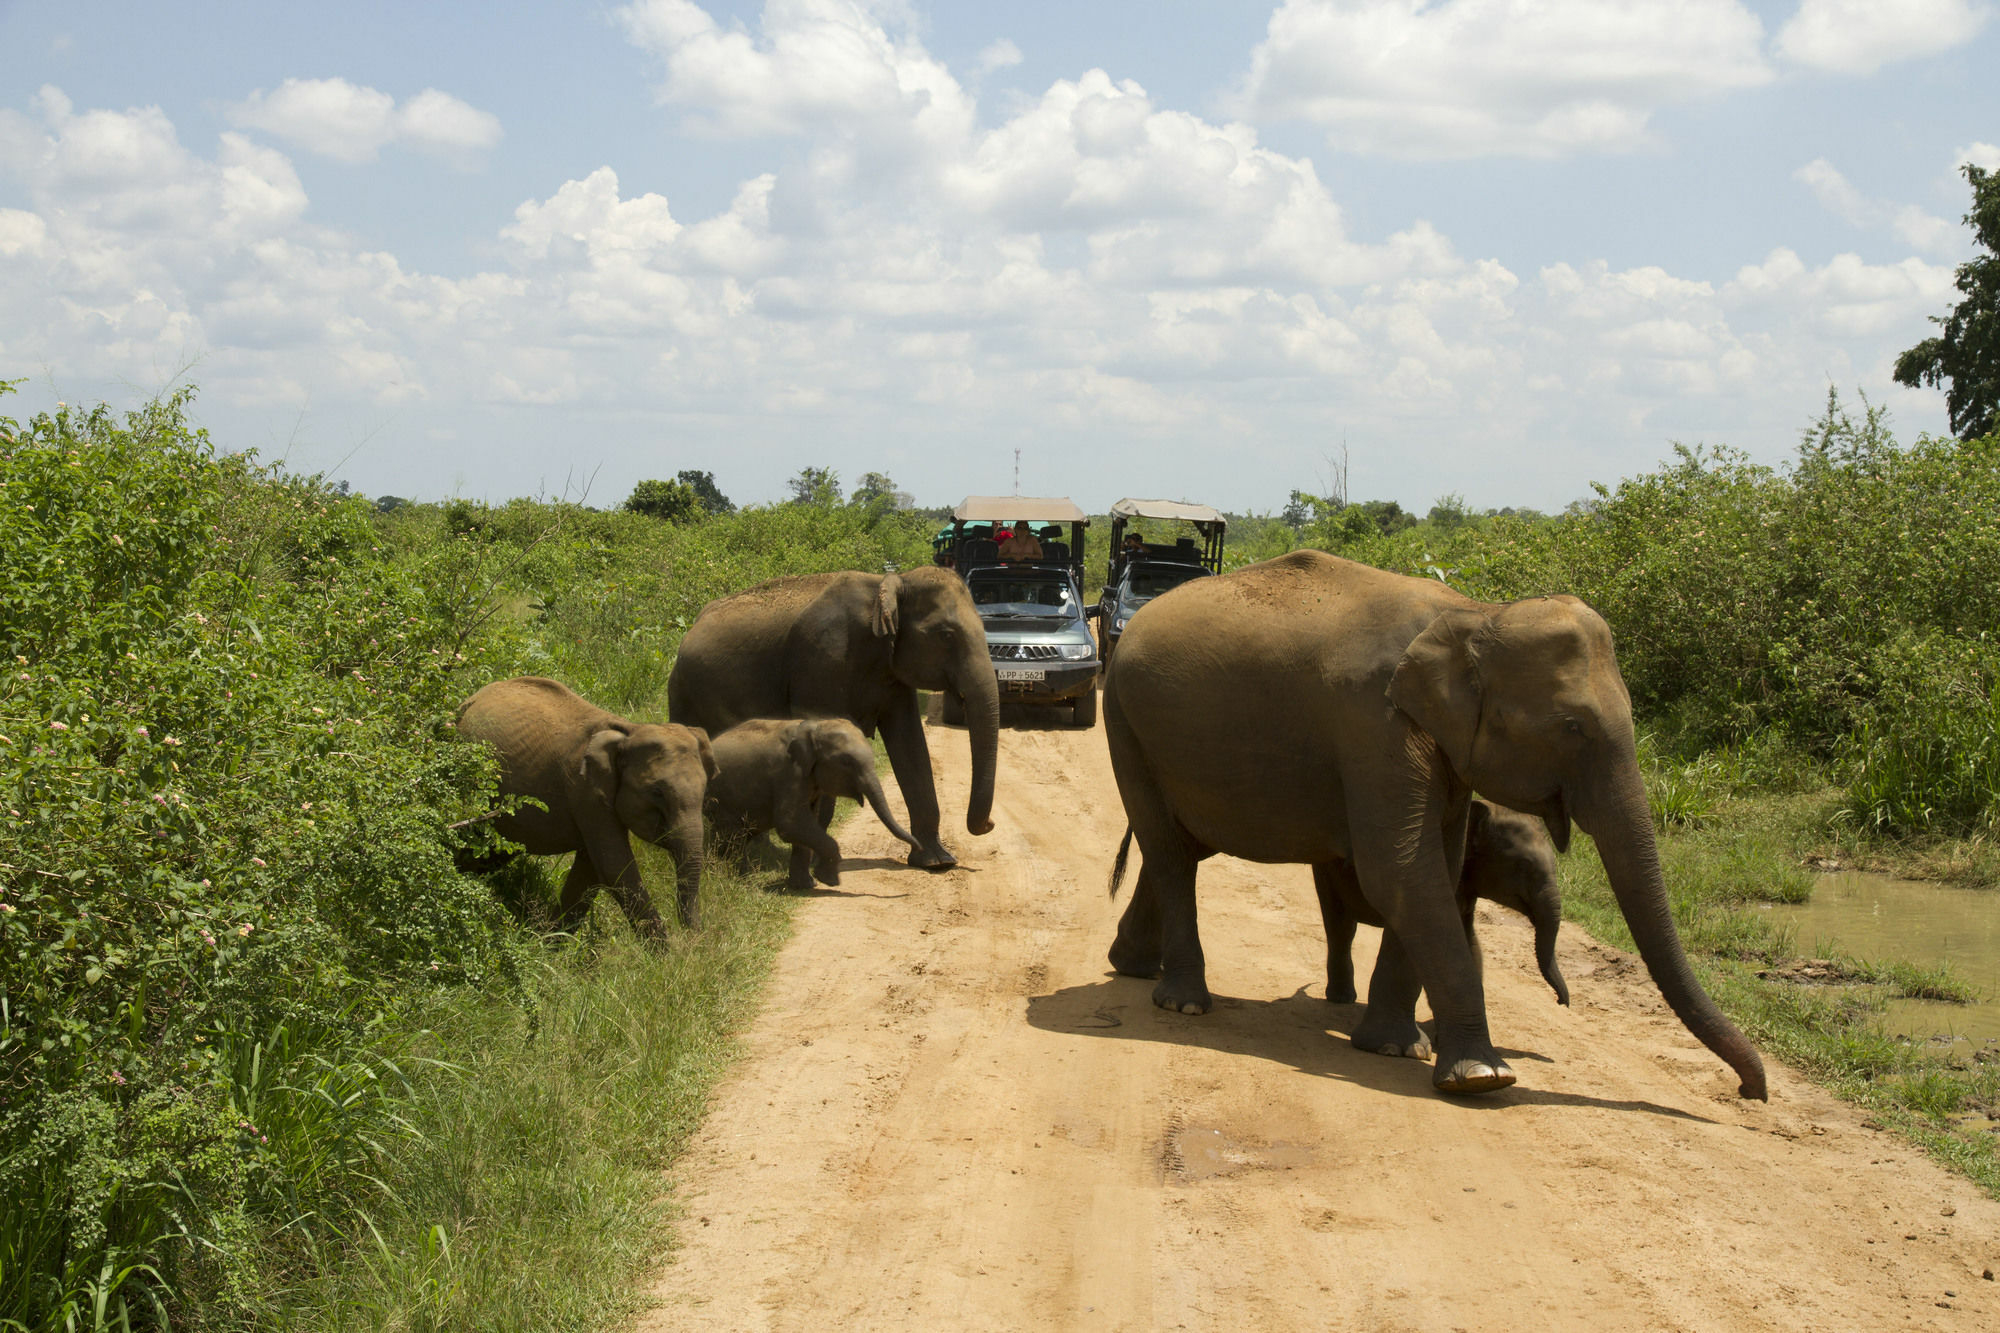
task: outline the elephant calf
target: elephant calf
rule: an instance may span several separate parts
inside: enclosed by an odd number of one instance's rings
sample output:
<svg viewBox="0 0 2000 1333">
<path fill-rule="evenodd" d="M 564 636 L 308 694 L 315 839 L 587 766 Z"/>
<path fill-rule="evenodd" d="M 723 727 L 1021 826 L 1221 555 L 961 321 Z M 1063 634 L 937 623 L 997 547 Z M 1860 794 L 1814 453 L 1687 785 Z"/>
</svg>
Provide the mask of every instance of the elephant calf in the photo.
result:
<svg viewBox="0 0 2000 1333">
<path fill-rule="evenodd" d="M 839 884 L 840 847 L 826 831 L 836 796 L 866 801 L 892 834 L 914 848 L 921 845 L 895 818 L 885 802 L 872 747 L 858 727 L 843 718 L 752 719 L 719 734 L 712 741 L 721 773 L 708 787 L 707 811 L 722 838 L 733 839 L 774 830 L 792 846 L 788 885 L 795 891 L 809 888 L 815 878 L 828 885 Z"/>
<path fill-rule="evenodd" d="M 665 848 L 675 860 L 679 916 L 685 927 L 697 926 L 703 839 L 702 808 L 708 784 L 719 772 L 713 749 L 704 730 L 672 724 L 638 724 L 603 710 L 552 679 L 524 676 L 488 684 L 459 709 L 456 729 L 467 739 L 489 744 L 499 753 L 502 795 L 532 798 L 547 808 L 526 805 L 496 821 L 496 831 L 533 855 L 576 854 L 561 893 L 559 926 L 572 931 L 582 920 L 600 883 L 609 887 L 639 936 L 651 942 L 663 940 L 666 931 L 641 881 L 629 834 Z"/>
<path fill-rule="evenodd" d="M 1477 899 L 1484 898 L 1526 916 L 1534 926 L 1538 966 L 1561 1005 L 1569 1005 L 1569 994 L 1554 953 L 1562 914 L 1561 892 L 1555 865 L 1555 849 L 1542 821 L 1475 798 L 1470 804 L 1465 851 L 1457 897 L 1476 968 L 1481 958 L 1472 918 Z M 1327 941 L 1327 1000 L 1343 1003 L 1357 999 L 1350 951 L 1358 919 L 1381 926 L 1379 915 L 1356 916 L 1347 903 L 1364 903 L 1344 862 L 1339 869 L 1315 876 Z"/>
</svg>

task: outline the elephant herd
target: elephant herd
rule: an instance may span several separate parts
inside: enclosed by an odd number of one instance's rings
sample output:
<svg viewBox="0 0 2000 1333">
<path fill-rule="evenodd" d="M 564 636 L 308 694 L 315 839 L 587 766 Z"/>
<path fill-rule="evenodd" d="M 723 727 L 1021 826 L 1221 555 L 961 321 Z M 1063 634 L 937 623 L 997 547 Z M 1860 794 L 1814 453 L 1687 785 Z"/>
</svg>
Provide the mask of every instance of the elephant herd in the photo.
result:
<svg viewBox="0 0 2000 1333">
<path fill-rule="evenodd" d="M 1552 861 L 1576 824 L 1591 834 L 1641 956 L 1675 1015 L 1737 1074 L 1742 1097 L 1766 1097 L 1762 1059 L 1696 981 L 1673 924 L 1637 759 L 1631 708 L 1604 620 L 1566 595 L 1482 604 L 1432 580 L 1399 576 L 1312 550 L 1176 587 L 1131 619 L 1104 682 L 1103 725 L 1129 828 L 1111 874 L 1115 894 L 1135 840 L 1143 859 L 1109 956 L 1116 972 L 1155 979 L 1154 1004 L 1189 1014 L 1211 1008 L 1196 913 L 1196 869 L 1210 855 L 1311 866 L 1326 929 L 1328 1000 L 1356 998 L 1350 948 L 1357 921 L 1384 929 L 1353 1044 L 1362 1050 L 1434 1060 L 1433 1086 L 1455 1095 L 1493 1091 L 1516 1081 L 1489 1035 L 1472 903 L 1484 896 L 1531 918 L 1541 972 L 1563 1004 L 1569 996 L 1553 950 L 1561 906 Z M 837 795 L 866 800 L 923 869 L 950 868 L 917 692 L 940 691 L 964 709 L 973 765 L 967 831 L 991 830 L 1000 700 L 980 620 L 959 576 L 935 567 L 888 574 L 840 573 L 777 579 L 708 603 L 686 635 L 669 681 L 669 724 L 639 725 L 596 708 L 556 682 L 530 676 L 487 685 L 460 710 L 460 732 L 499 751 L 503 793 L 531 798 L 497 821 L 498 832 L 531 853 L 575 852 L 559 909 L 565 927 L 580 921 L 598 884 L 608 887 L 642 937 L 665 932 L 639 881 L 628 834 L 660 844 L 675 857 L 680 919 L 696 924 L 704 813 L 727 835 L 774 829 L 792 844 L 790 884 L 838 883 L 839 849 L 825 831 Z M 879 732 L 909 814 L 905 831 L 884 804 L 868 738 Z M 1427 993 L 1435 1021 L 1429 1035 L 1415 1021 L 1418 995 Z"/>
</svg>

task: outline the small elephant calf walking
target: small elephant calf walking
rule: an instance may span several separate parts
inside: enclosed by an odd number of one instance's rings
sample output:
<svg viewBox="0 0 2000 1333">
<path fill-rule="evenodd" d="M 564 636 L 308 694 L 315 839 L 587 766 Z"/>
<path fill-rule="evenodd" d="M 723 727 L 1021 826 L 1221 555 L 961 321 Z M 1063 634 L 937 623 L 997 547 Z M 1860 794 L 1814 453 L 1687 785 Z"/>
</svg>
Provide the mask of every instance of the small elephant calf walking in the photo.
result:
<svg viewBox="0 0 2000 1333">
<path fill-rule="evenodd" d="M 751 719 L 717 735 L 712 741 L 721 773 L 709 786 L 707 809 L 720 837 L 731 840 L 774 830 L 793 846 L 788 885 L 795 891 L 809 889 L 814 878 L 827 885 L 839 884 L 840 848 L 826 830 L 837 796 L 866 801 L 892 834 L 914 848 L 921 845 L 896 819 L 885 801 L 871 745 L 857 726 L 842 717 L 811 719 Z"/>
<path fill-rule="evenodd" d="M 651 943 L 664 939 L 665 929 L 641 881 L 629 839 L 632 833 L 667 850 L 675 860 L 679 915 L 684 926 L 698 926 L 698 895 L 703 853 L 702 808 L 708 784 L 719 770 L 708 736 L 701 729 L 671 724 L 638 724 L 601 709 L 553 679 L 525 676 L 488 684 L 459 709 L 456 727 L 463 738 L 492 745 L 500 757 L 502 795 L 533 798 L 547 809 L 525 805 L 496 822 L 496 831 L 534 855 L 576 853 L 561 895 L 559 926 L 570 931 L 583 921 L 599 884 L 608 886 L 637 933 Z"/>
<path fill-rule="evenodd" d="M 1527 917 L 1533 925 L 1539 969 L 1561 1005 L 1569 1005 L 1569 991 L 1556 959 L 1556 940 L 1562 917 L 1561 888 L 1556 867 L 1556 848 L 1542 820 L 1476 798 L 1469 804 L 1466 845 L 1457 897 L 1476 973 L 1482 964 L 1473 915 L 1477 900 L 1483 898 Z M 1357 920 L 1380 926 L 1383 919 L 1368 907 L 1346 862 L 1334 862 L 1314 870 L 1327 941 L 1327 999 L 1341 1004 L 1357 999 L 1351 956 Z"/>
</svg>

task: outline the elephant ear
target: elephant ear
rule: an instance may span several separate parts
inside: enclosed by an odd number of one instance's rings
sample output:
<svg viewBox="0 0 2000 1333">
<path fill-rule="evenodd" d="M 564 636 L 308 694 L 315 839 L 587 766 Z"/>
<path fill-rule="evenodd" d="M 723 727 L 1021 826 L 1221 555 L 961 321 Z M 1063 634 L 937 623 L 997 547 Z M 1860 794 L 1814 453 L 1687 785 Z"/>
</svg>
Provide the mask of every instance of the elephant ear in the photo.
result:
<svg viewBox="0 0 2000 1333">
<path fill-rule="evenodd" d="M 899 603 L 902 581 L 898 575 L 893 573 L 883 576 L 870 617 L 870 628 L 877 638 L 893 638 L 899 629 Z"/>
<path fill-rule="evenodd" d="M 1477 667 L 1477 639 L 1491 627 L 1485 614 L 1470 608 L 1451 608 L 1438 615 L 1407 647 L 1387 688 L 1390 701 L 1436 741 L 1445 757 L 1462 780 L 1471 783 L 1470 764 L 1482 710 L 1482 689 Z"/>
<path fill-rule="evenodd" d="M 704 728 L 696 727 L 686 728 L 695 739 L 707 780 L 712 782 L 720 774 L 720 767 L 716 759 L 709 734 Z"/>
<path fill-rule="evenodd" d="M 816 766 L 818 757 L 811 725 L 807 723 L 798 723 L 790 730 L 786 745 L 787 753 L 798 789 L 808 804 L 817 802 L 820 794 L 816 780 Z"/>
<path fill-rule="evenodd" d="M 596 798 L 608 805 L 615 799 L 619 784 L 618 761 L 620 748 L 628 737 L 626 730 L 613 727 L 595 732 L 586 744 L 578 772 Z"/>
</svg>

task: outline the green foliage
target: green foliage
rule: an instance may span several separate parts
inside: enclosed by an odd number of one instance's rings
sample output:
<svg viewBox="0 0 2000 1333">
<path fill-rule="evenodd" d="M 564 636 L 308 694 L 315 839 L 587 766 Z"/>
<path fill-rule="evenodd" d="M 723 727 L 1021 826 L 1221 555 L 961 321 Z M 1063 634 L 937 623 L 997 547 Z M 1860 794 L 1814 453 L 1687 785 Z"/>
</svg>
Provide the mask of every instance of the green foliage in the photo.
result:
<svg viewBox="0 0 2000 1333">
<path fill-rule="evenodd" d="M 1957 267 L 1954 283 L 1963 298 L 1948 316 L 1932 318 L 1943 332 L 1905 351 L 1897 360 L 1893 377 L 1908 386 L 1947 384 L 1946 401 L 1952 431 L 1966 441 L 2000 430 L 2000 176 L 1969 163 L 1961 167 L 1973 193 L 1973 206 L 1963 220 L 1973 230 L 1977 246 L 1985 252 Z"/>
<path fill-rule="evenodd" d="M 683 481 L 641 480 L 622 506 L 625 511 L 668 522 L 683 523 L 694 521 L 706 512 L 702 499 L 693 486 Z"/>
<path fill-rule="evenodd" d="M 838 473 L 830 468 L 807 466 L 786 483 L 791 492 L 791 504 L 825 507 L 837 506 L 842 502 Z"/>
<path fill-rule="evenodd" d="M 0 971 L 0 1320 L 37 1330 L 70 1321 L 82 1300 L 135 1312 L 244 1290 L 257 1276 L 234 1259 L 247 1232 L 314 1208 L 318 1178 L 287 1165 L 286 1155 L 344 1151 L 340 1135 L 255 1124 L 249 1116 L 258 1079 L 310 1088 L 327 1049 L 364 1042 L 407 987 L 473 983 L 507 988 L 522 955 L 484 887 L 453 872 L 446 826 L 485 808 L 491 764 L 442 726 L 465 687 L 480 514 L 450 546 L 410 565 L 383 558 L 366 501 L 217 452 L 184 422 L 186 391 L 118 420 L 104 407 L 0 423 Z M 263 1037 L 250 1083 L 236 1058 Z"/>
<path fill-rule="evenodd" d="M 694 470 L 681 470 L 675 475 L 678 481 L 691 487 L 695 492 L 704 513 L 710 516 L 724 515 L 734 513 L 737 507 L 720 491 L 711 472 Z"/>
</svg>

